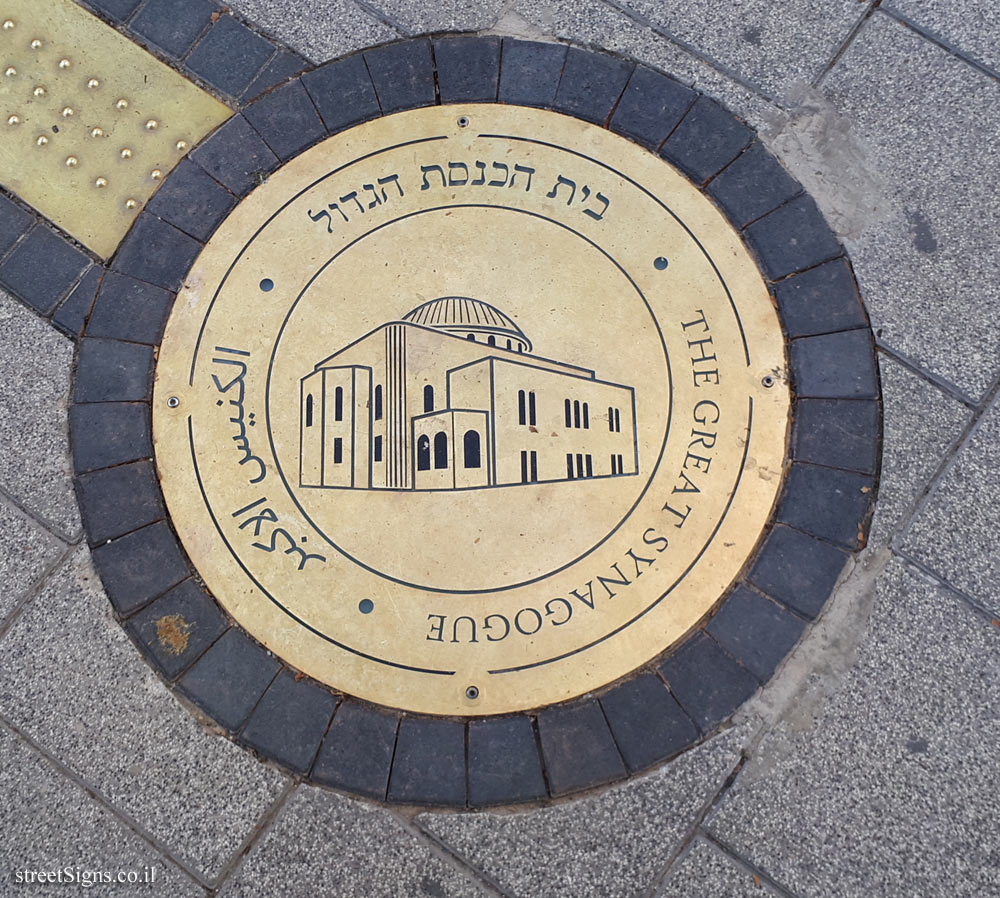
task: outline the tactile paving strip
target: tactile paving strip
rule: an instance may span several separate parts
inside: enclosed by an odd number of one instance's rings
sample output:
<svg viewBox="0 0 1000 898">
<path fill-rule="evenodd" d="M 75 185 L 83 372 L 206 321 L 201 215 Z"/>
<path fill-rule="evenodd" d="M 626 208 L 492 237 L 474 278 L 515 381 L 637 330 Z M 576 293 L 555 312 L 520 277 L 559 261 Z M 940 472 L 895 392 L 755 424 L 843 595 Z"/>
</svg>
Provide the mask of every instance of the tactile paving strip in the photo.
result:
<svg viewBox="0 0 1000 898">
<path fill-rule="evenodd" d="M 0 182 L 97 254 L 109 257 L 162 179 L 201 138 L 232 114 L 229 108 L 70 0 L 1 0 L 0 13 Z"/>
</svg>

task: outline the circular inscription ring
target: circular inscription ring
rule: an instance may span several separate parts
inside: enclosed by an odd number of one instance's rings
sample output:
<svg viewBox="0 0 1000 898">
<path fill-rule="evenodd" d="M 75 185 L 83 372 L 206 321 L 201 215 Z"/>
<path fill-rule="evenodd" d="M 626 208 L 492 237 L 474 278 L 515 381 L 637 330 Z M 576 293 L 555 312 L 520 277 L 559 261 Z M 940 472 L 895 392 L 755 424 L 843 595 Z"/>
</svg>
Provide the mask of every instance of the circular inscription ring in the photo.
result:
<svg viewBox="0 0 1000 898">
<path fill-rule="evenodd" d="M 880 417 L 871 338 L 847 263 L 811 201 L 736 119 L 665 76 L 604 55 L 509 40 L 451 38 L 390 45 L 314 70 L 258 101 L 232 121 L 193 153 L 192 160 L 229 190 L 254 164 L 273 171 L 236 191 L 247 194 L 206 241 L 167 261 L 152 254 L 117 268 L 176 291 L 156 363 L 151 409 L 156 467 L 166 509 L 184 552 L 217 604 L 190 580 L 122 596 L 123 558 L 162 563 L 166 526 L 134 522 L 94 554 L 110 595 L 158 667 L 187 695 L 251 747 L 321 782 L 393 801 L 463 806 L 541 799 L 612 780 L 669 756 L 716 726 L 769 675 L 825 599 L 850 550 L 861 546 L 873 495 Z M 100 472 L 82 472 L 78 482 L 92 543 L 103 541 L 87 510 Z M 289 143 L 289 116 L 324 123 L 320 134 Z M 344 109 L 343 94 L 380 103 L 383 116 Z M 174 227 L 169 201 L 135 227 Z M 83 341 L 76 396 L 97 364 Z M 422 60 L 433 91 L 435 65 L 439 96 L 418 102 Z M 227 160 L 227 144 L 243 126 L 242 159 Z M 383 75 L 405 59 L 411 85 Z M 483 74 L 486 89 L 457 77 L 469 70 Z M 190 213 L 191 199 L 177 193 L 177 217 Z"/>
</svg>

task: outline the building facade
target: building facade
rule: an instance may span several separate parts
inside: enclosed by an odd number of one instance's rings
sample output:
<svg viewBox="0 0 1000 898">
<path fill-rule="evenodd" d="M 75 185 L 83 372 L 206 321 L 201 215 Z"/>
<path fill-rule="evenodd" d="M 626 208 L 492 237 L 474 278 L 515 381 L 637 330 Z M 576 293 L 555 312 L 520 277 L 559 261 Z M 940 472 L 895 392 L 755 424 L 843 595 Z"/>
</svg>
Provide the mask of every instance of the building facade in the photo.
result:
<svg viewBox="0 0 1000 898">
<path fill-rule="evenodd" d="M 533 355 L 531 342 L 510 318 L 486 302 L 462 297 L 443 297 L 421 305 L 399 320 L 384 324 L 318 363 L 300 382 L 300 487 L 420 490 L 470 489 L 615 476 L 632 476 L 638 473 L 634 388 L 597 379 L 595 371 Z"/>
</svg>

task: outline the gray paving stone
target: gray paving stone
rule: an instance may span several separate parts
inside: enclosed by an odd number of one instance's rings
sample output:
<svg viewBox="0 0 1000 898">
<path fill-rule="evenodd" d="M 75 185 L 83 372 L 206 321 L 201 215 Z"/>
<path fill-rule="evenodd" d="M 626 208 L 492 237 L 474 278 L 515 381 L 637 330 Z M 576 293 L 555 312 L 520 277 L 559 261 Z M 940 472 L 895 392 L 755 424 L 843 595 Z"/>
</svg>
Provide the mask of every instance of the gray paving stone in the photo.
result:
<svg viewBox="0 0 1000 898">
<path fill-rule="evenodd" d="M 70 477 L 66 404 L 73 350 L 72 342 L 0 290 L 0 356 L 4 361 L 0 394 L 0 485 L 24 507 L 67 537 L 75 538 L 81 526 Z"/>
<path fill-rule="evenodd" d="M 1000 615 L 1000 553 L 997 548 L 1000 529 L 1000 399 L 996 399 L 977 425 L 972 434 L 903 537 L 903 550 Z"/>
<path fill-rule="evenodd" d="M 384 810 L 313 787 L 302 786 L 290 797 L 274 824 L 219 893 L 219 898 L 314 898 L 319 895 L 365 898 L 395 898 L 399 896 L 427 896 L 431 898 L 461 898 L 486 895 L 474 882 L 435 855 L 428 845 L 406 830 L 394 816 Z"/>
<path fill-rule="evenodd" d="M 230 5 L 259 26 L 266 33 L 274 36 L 314 62 L 319 63 L 362 48 L 399 38 L 399 34 L 363 10 L 350 0 L 284 0 L 280 4 L 269 0 L 240 0 Z"/>
<path fill-rule="evenodd" d="M 713 798 L 737 762 L 745 730 L 737 727 L 686 753 L 661 770 L 578 801 L 517 814 L 483 813 L 464 815 L 425 814 L 417 818 L 418 823 L 497 883 L 506 894 L 520 898 L 573 895 L 612 898 L 643 895 L 677 848 L 699 812 Z"/>
<path fill-rule="evenodd" d="M 423 0 L 372 0 L 370 5 L 384 13 L 390 20 L 398 24 L 410 34 L 443 31 L 481 31 L 490 27 L 496 22 L 507 3 L 503 0 L 437 0 L 430 2 Z"/>
<path fill-rule="evenodd" d="M 1000 132 L 1000 84 L 884 15 L 874 15 L 822 86 L 877 160 L 886 187 L 886 217 L 847 242 L 856 274 L 880 341 L 955 384 L 975 399 L 983 395 L 1000 370 L 1000 255 L 996 251 L 1000 208 L 994 200 L 1000 188 L 1000 145 L 980 136 Z"/>
<path fill-rule="evenodd" d="M 969 423 L 972 413 L 968 408 L 901 364 L 880 352 L 879 359 L 884 413 L 882 463 L 878 498 L 869 538 L 869 546 L 876 547 L 886 544 L 894 531 L 904 520 L 951 448 Z"/>
<path fill-rule="evenodd" d="M 279 793 L 285 778 L 254 760 L 248 753 L 220 737 L 209 733 L 169 694 L 111 615 L 109 603 L 102 593 L 84 548 L 48 580 L 43 590 L 5 635 L 0 656 L 0 713 L 130 816 L 174 854 L 209 877 L 217 875 Z"/>
<path fill-rule="evenodd" d="M 0 888 L 6 894 L 29 894 L 33 896 L 64 896 L 68 894 L 126 894 L 127 885 L 83 885 L 90 870 L 113 874 L 133 872 L 152 881 L 133 886 L 135 893 L 152 898 L 192 898 L 205 895 L 205 891 L 175 865 L 168 862 L 116 817 L 21 740 L 4 728 L 0 728 L 0 830 L 5 836 L 0 842 Z M 18 884 L 16 876 L 19 871 L 62 871 L 64 882 Z M 67 867 L 74 879 L 66 879 Z"/>
<path fill-rule="evenodd" d="M 0 585 L 0 621 L 4 620 L 17 605 L 23 594 L 35 584 L 47 566 L 53 562 L 63 547 L 52 535 L 40 528 L 17 508 L 0 499 Z"/>
<path fill-rule="evenodd" d="M 1000 67 L 1000 17 L 992 0 L 950 0 L 945 4 L 932 0 L 891 0 L 882 6 L 901 14 L 914 23 L 960 51 L 997 71 Z"/>
<path fill-rule="evenodd" d="M 867 5 L 854 0 L 798 0 L 781 4 L 779 16 L 774 4 L 763 0 L 744 0 L 737 4 L 721 4 L 712 0 L 682 0 L 665 4 L 662 0 L 617 0 L 619 5 L 634 10 L 657 28 L 704 53 L 773 96 L 780 98 L 794 83 L 812 81 L 824 69 L 863 14 Z"/>
<path fill-rule="evenodd" d="M 553 36 L 599 47 L 624 54 L 669 74 L 686 84 L 692 85 L 721 101 L 748 122 L 758 128 L 775 117 L 777 110 L 769 102 L 722 74 L 714 68 L 604 3 L 575 0 L 517 0 L 511 9 L 532 25 Z"/>
<path fill-rule="evenodd" d="M 778 894 L 759 879 L 754 879 L 754 874 L 725 854 L 705 838 L 696 838 L 672 866 L 657 898 L 767 898 Z"/>
<path fill-rule="evenodd" d="M 994 696 L 1000 671 L 1000 631 L 954 594 L 932 584 L 894 558 L 877 581 L 874 607 L 855 660 L 831 693 L 817 676 L 758 747 L 706 825 L 711 833 L 796 895 L 835 895 L 839 898 L 964 898 L 996 893 L 1000 883 L 1000 830 L 994 825 L 1000 774 L 995 756 L 1000 727 Z"/>
</svg>

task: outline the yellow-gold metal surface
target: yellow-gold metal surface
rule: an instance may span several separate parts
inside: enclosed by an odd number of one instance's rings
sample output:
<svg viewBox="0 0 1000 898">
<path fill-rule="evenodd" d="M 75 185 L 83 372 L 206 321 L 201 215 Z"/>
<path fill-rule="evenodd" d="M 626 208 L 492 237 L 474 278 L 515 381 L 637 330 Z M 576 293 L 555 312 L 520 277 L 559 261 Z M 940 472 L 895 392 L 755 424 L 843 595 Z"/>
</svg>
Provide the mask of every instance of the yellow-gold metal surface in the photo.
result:
<svg viewBox="0 0 1000 898">
<path fill-rule="evenodd" d="M 435 714 L 485 715 L 544 706 L 597 689 L 655 658 L 707 616 L 745 565 L 767 523 L 784 474 L 789 404 L 783 335 L 768 290 L 740 238 L 711 203 L 669 164 L 617 135 L 566 116 L 534 109 L 471 104 L 408 111 L 358 126 L 309 149 L 259 186 L 222 224 L 196 262 L 174 307 L 159 354 L 153 409 L 156 458 L 168 507 L 185 548 L 218 600 L 252 634 L 291 665 L 338 689 L 388 706 Z"/>
<path fill-rule="evenodd" d="M 0 63 L 7 77 L 0 79 L 0 110 L 8 124 L 0 138 L 0 182 L 101 257 L 110 257 L 158 182 L 148 176 L 152 169 L 167 173 L 179 162 L 187 148 L 231 115 L 230 109 L 71 0 L 1 0 L 0 13 L 5 23 L 0 32 Z M 135 150 L 127 156 L 121 150 L 127 146 Z"/>
</svg>

